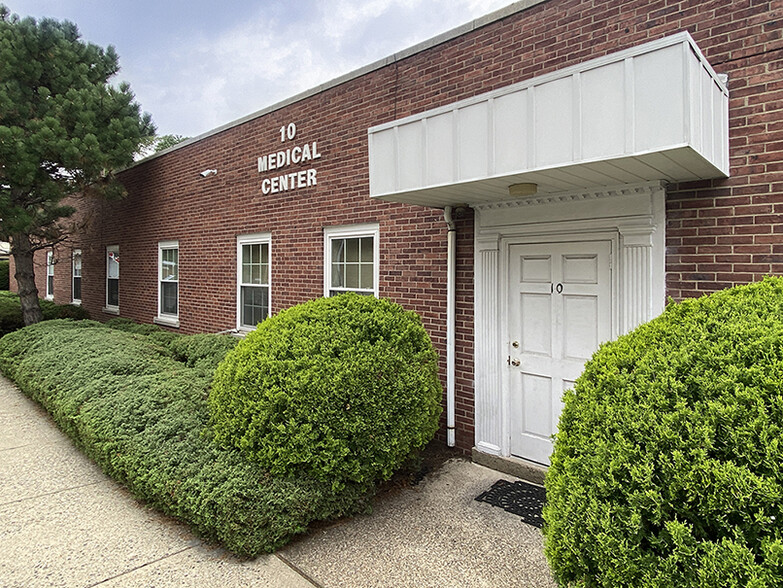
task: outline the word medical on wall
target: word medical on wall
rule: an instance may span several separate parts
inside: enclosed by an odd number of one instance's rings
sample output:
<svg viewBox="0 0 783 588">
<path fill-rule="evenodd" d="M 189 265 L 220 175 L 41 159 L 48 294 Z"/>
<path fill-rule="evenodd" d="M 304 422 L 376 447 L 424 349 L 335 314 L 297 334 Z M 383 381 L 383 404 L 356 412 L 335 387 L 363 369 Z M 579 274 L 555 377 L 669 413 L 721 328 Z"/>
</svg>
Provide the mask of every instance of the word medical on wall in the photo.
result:
<svg viewBox="0 0 783 588">
<path fill-rule="evenodd" d="M 322 158 L 317 146 L 317 141 L 312 142 L 285 148 L 265 155 L 258 158 L 258 173 L 264 173 L 285 168 L 292 165 L 298 165 Z M 317 171 L 314 167 L 302 170 L 264 178 L 261 184 L 262 194 L 268 195 L 317 185 Z M 281 143 L 294 140 L 296 136 L 296 126 L 293 122 L 280 128 Z"/>
</svg>

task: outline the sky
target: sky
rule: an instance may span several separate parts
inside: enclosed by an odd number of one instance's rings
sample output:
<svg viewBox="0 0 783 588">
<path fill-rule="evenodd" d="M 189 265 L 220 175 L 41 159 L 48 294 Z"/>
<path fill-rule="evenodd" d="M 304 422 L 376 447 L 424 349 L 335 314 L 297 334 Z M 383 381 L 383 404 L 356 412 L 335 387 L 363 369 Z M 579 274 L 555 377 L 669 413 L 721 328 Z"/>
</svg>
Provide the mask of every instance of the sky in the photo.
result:
<svg viewBox="0 0 783 588">
<path fill-rule="evenodd" d="M 15 14 L 37 18 L 49 17 L 76 23 L 84 40 L 105 47 L 113 44 L 119 55 L 121 71 L 112 82 L 127 81 L 144 111 L 151 113 L 160 135 L 172 134 L 193 137 L 262 109 L 510 4 L 509 0 L 243 0 L 0 0 Z"/>
</svg>

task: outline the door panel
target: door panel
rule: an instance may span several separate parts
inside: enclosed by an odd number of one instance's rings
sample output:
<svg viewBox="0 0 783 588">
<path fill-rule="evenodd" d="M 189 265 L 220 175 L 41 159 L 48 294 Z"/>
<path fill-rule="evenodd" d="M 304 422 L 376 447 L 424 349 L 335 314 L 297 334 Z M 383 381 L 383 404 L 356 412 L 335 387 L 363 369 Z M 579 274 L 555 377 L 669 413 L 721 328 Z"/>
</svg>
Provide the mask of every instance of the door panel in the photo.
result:
<svg viewBox="0 0 783 588">
<path fill-rule="evenodd" d="M 509 304 L 510 334 L 508 363 L 511 373 L 511 454 L 548 465 L 552 447 L 551 436 L 555 433 L 561 410 L 563 392 L 571 387 L 581 372 L 584 364 L 601 343 L 611 337 L 611 241 L 588 241 L 582 242 L 512 245 L 510 249 Z"/>
<path fill-rule="evenodd" d="M 598 260 L 596 256 L 574 255 L 563 255 L 563 274 L 562 283 L 567 284 L 575 284 L 579 283 L 590 284 L 598 284 Z"/>
<path fill-rule="evenodd" d="M 529 418 L 530 415 L 549 414 L 551 410 L 551 388 L 552 382 L 550 378 L 529 374 L 522 374 L 522 382 L 523 416 L 525 416 L 524 427 L 527 432 L 539 436 L 548 434 L 548 428 L 546 425 L 546 419 Z"/>
<path fill-rule="evenodd" d="M 523 293 L 519 296 L 522 315 L 521 344 L 521 350 L 526 353 L 549 356 L 551 349 L 551 329 L 552 323 L 551 294 L 539 294 Z"/>
<path fill-rule="evenodd" d="M 598 321 L 598 301 L 596 296 L 576 296 L 564 295 L 563 300 L 563 357 L 565 358 L 585 361 L 594 352 L 598 345 Z"/>
<path fill-rule="evenodd" d="M 549 285 L 552 279 L 551 274 L 551 256 L 533 256 L 520 258 L 522 280 L 527 284 L 542 283 Z"/>
</svg>

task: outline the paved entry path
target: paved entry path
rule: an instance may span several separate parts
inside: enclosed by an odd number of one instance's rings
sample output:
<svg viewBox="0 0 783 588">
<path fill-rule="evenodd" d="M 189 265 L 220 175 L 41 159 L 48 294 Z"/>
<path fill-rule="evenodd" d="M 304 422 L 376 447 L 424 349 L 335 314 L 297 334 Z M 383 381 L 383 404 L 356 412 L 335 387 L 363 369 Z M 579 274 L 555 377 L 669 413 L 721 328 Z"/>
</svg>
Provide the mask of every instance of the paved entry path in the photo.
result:
<svg viewBox="0 0 783 588">
<path fill-rule="evenodd" d="M 220 548 L 199 540 L 186 526 L 139 503 L 125 489 L 107 477 L 58 430 L 45 411 L 24 396 L 7 380 L 0 376 L 0 587 L 175 587 L 186 586 L 303 588 L 362 587 L 554 587 L 543 554 L 541 531 L 522 523 L 518 517 L 472 499 L 503 475 L 466 461 L 451 461 L 418 486 L 382 496 L 373 514 L 343 521 L 316 529 L 273 555 L 264 555 L 252 561 L 241 561 Z"/>
</svg>

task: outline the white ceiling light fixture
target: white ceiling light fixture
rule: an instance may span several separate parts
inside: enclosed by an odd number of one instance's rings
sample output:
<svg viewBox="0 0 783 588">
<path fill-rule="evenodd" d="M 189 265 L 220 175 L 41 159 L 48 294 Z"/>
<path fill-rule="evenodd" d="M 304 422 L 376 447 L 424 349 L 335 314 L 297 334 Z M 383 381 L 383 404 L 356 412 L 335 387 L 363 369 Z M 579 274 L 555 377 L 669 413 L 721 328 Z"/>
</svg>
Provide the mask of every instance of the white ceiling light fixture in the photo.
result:
<svg viewBox="0 0 783 588">
<path fill-rule="evenodd" d="M 533 195 L 537 193 L 538 188 L 537 184 L 533 183 L 520 183 L 516 184 L 509 185 L 509 195 L 512 197 L 517 197 L 528 196 Z"/>
</svg>

